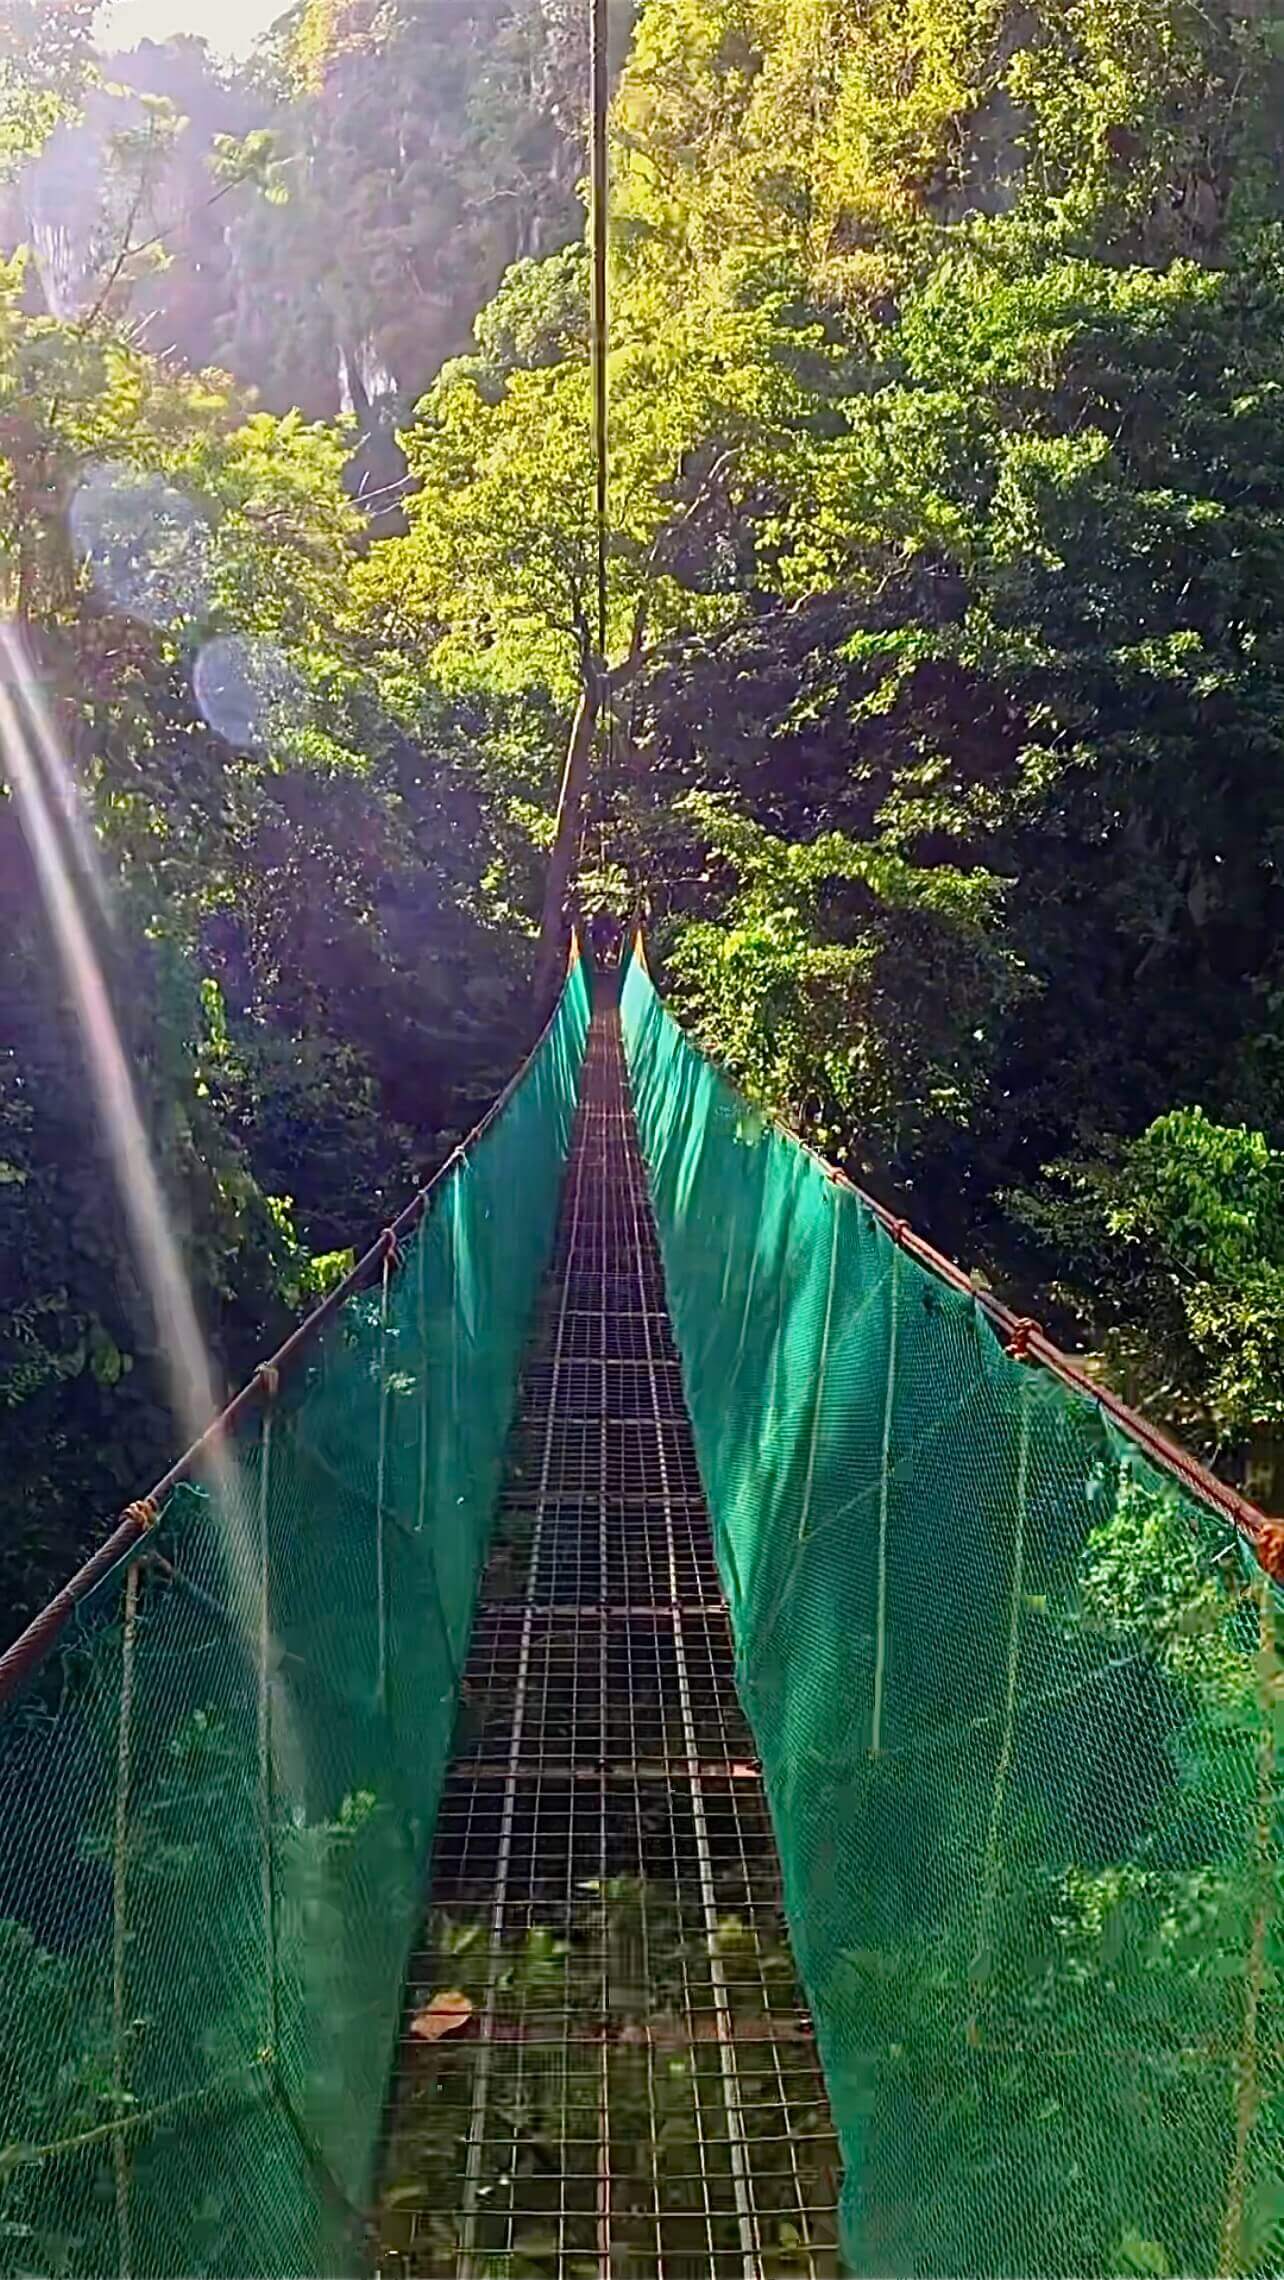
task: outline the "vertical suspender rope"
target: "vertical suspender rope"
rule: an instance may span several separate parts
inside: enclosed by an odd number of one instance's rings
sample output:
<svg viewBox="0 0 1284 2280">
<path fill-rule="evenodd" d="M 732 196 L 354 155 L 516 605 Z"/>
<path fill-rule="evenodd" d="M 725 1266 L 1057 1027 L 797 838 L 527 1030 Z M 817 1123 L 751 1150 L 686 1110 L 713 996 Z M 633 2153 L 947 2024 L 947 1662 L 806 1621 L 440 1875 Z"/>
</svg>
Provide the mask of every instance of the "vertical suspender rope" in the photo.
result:
<svg viewBox="0 0 1284 2280">
<path fill-rule="evenodd" d="M 133 1707 L 139 1574 L 138 1560 L 129 1565 L 125 1594 L 118 1732 L 113 1885 L 113 2080 L 115 2133 L 113 2143 L 118 2253 L 120 2280 L 130 2280 L 132 2265 L 130 2210 L 131 2155 L 124 2128 L 127 2085 L 127 1898 L 129 1858 L 129 1811 L 132 1774 Z"/>
<path fill-rule="evenodd" d="M 890 1474 L 895 1410 L 899 1313 L 900 1248 L 892 1247 L 889 1295 L 890 1315 L 887 1372 L 882 1433 L 879 1485 L 879 1531 L 878 1535 L 876 1629 L 870 1752 L 875 1757 L 881 1752 L 886 1653 L 887 1573 Z"/>
<path fill-rule="evenodd" d="M 824 1190 L 832 1215 L 825 1303 L 820 1350 L 816 1374 L 806 1472 L 798 1532 L 799 1544 L 805 1541 L 809 1530 L 811 1502 L 820 1437 L 831 1337 L 841 1218 L 843 1199 L 832 1185 Z"/>
<path fill-rule="evenodd" d="M 1275 1595 L 1270 1578 L 1258 1576 L 1254 1587 L 1259 1613 L 1258 1696 L 1259 1716 L 1256 1853 L 1253 1865 L 1254 1909 L 1244 1976 L 1244 2005 L 1240 2045 L 1234 2070 L 1235 2104 L 1234 2142 L 1217 2270 L 1220 2277 L 1246 2271 L 1255 2259 L 1244 2234 L 1253 2135 L 1260 2117 L 1262 2096 L 1262 2056 L 1259 2046 L 1261 2015 L 1267 1985 L 1268 1945 L 1279 1857 L 1276 1837 L 1278 1688 L 1280 1663 Z"/>
<path fill-rule="evenodd" d="M 465 1235 L 463 1219 L 463 1182 L 467 1168 L 462 1162 L 456 1170 L 451 1189 L 452 1229 L 450 1253 L 451 1261 L 452 1332 L 451 1341 L 451 1416 L 453 1429 L 458 1433 L 461 1410 L 461 1357 L 460 1350 L 462 1317 L 460 1303 Z"/>
<path fill-rule="evenodd" d="M 376 1657 L 376 1701 L 380 1708 L 386 1707 L 387 1694 L 388 1614 L 385 1518 L 389 1421 L 388 1412 L 388 1342 L 389 1286 L 396 1244 L 390 1239 L 386 1244 L 382 1268 L 379 1323 L 379 1412 L 377 1453 L 375 1530 L 377 1622 Z"/>
<path fill-rule="evenodd" d="M 608 472 L 607 363 L 608 315 L 607 279 L 608 157 L 607 0 L 591 0 L 591 144 L 592 342 L 598 666 L 605 670 L 607 650 L 607 558 Z"/>
<path fill-rule="evenodd" d="M 1032 1372 L 1025 1372 L 1021 1382 L 1013 1538 L 1008 1591 L 1008 1618 L 1003 1713 L 988 1825 L 974 1950 L 970 1968 L 971 2008 L 967 2036 L 970 2047 L 981 2047 L 984 2037 L 982 2003 L 992 1972 L 993 1923 L 1000 1883 L 1002 1834 L 1014 1753 L 1024 1597 L 1031 1419 L 1035 1382 Z"/>
<path fill-rule="evenodd" d="M 429 1439 L 429 1399 L 426 1276 L 427 1223 L 420 1230 L 416 1247 L 417 1285 L 417 1317 L 419 1393 L 418 1486 L 415 1532 L 422 1533 L 427 1511 Z"/>
<path fill-rule="evenodd" d="M 426 1261 L 428 1233 L 428 1214 L 426 1208 L 416 1242 L 417 1295 L 416 1300 L 418 1393 L 418 1482 L 414 1533 L 421 1537 L 429 1523 L 429 1482 L 431 1429 Z M 449 1626 L 439 1570 L 439 1529 L 434 1525 L 429 1534 L 426 1569 L 444 1648 L 454 1682 L 461 1674 L 460 1658 Z M 452 1336 L 452 1396 L 449 1404 L 441 1404 L 441 1430 L 455 1431 L 459 1407 L 457 1363 Z M 451 1234 L 452 1300 L 457 1296 L 456 1234 Z M 458 1150 L 452 1176 L 456 1188 L 462 1177 L 465 1158 Z"/>
<path fill-rule="evenodd" d="M 262 2056 L 274 2066 L 279 2054 L 279 2028 L 274 1845 L 275 1815 L 275 1784 L 272 1723 L 273 1645 L 271 1589 L 271 1476 L 277 1375 L 270 1365 L 260 1365 L 267 1382 L 267 1402 L 262 1421 L 258 1489 L 259 1634 L 258 1643 L 257 1734 L 261 1840 L 261 1899 L 263 1918 L 265 1992 L 265 2044 Z"/>
</svg>

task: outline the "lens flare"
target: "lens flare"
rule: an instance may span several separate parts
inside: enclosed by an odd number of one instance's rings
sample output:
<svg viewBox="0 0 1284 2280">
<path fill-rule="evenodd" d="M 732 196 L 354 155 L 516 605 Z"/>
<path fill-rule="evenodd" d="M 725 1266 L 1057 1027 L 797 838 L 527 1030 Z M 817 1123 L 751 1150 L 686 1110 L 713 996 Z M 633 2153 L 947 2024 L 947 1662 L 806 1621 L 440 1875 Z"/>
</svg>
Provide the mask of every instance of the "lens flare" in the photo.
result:
<svg viewBox="0 0 1284 2280">
<path fill-rule="evenodd" d="M 175 1413 L 188 1440 L 206 1429 L 217 1407 L 212 1374 L 188 1284 L 155 1169 L 133 1081 L 100 966 L 68 866 L 42 776 L 41 760 L 67 775 L 46 713 L 39 759 L 28 726 L 39 715 L 39 691 L 33 667 L 15 627 L 0 624 L 0 748 L 57 947 L 57 953 L 78 1020 L 94 1104 L 110 1149 L 120 1200 L 152 1310 Z"/>
<path fill-rule="evenodd" d="M 13 794 L 78 1022 L 95 1111 L 108 1143 L 116 1184 L 137 1267 L 149 1302 L 175 1417 L 184 1443 L 196 1442 L 206 1432 L 220 1404 L 187 1277 L 154 1163 L 133 1078 L 100 965 L 64 851 L 57 816 L 76 807 L 76 792 L 29 657 L 16 627 L 0 620 L 0 757 Z M 247 1476 L 238 1465 L 235 1446 L 220 1435 L 203 1445 L 199 1465 L 220 1520 L 229 1570 L 229 1616 L 240 1631 L 248 1671 L 267 1653 L 274 1668 L 278 1649 L 252 1612 L 260 1558 Z M 291 1794 L 301 1794 L 306 1767 L 295 1722 L 283 1694 L 274 1696 L 270 1746 L 282 1780 Z"/>
<path fill-rule="evenodd" d="M 109 895 L 98 848 L 74 771 L 65 758 L 41 680 L 31 663 L 21 689 L 22 701 L 34 739 L 35 750 L 42 767 L 44 794 L 57 823 L 72 845 L 81 882 L 90 890 L 101 918 L 111 926 L 115 916 Z M 0 658 L 0 674 L 10 670 L 7 659 Z"/>
<path fill-rule="evenodd" d="M 158 475 L 116 462 L 103 462 L 84 476 L 69 505 L 68 519 L 73 545 L 107 605 L 158 628 L 168 629 L 202 617 L 209 609 L 213 583 L 212 536 L 208 522 L 188 498 Z"/>
<path fill-rule="evenodd" d="M 202 646 L 195 663 L 193 683 L 197 705 L 208 726 L 232 746 L 245 751 L 264 750 L 272 741 L 274 732 L 303 704 L 302 682 L 282 650 L 266 637 L 237 635 L 218 636 Z"/>
</svg>

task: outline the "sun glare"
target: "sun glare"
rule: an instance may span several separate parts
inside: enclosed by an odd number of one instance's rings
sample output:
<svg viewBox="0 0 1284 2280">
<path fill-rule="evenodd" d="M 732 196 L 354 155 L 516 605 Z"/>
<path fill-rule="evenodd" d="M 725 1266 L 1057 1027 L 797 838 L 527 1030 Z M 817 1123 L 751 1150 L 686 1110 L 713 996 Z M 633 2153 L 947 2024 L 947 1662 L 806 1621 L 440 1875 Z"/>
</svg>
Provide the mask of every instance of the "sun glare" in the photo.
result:
<svg viewBox="0 0 1284 2280">
<path fill-rule="evenodd" d="M 184 33 L 203 38 L 221 55 L 244 57 L 264 30 L 283 12 L 280 0 L 111 0 L 101 10 L 95 26 L 96 43 L 105 50 L 127 50 L 148 39 L 160 42 Z"/>
</svg>

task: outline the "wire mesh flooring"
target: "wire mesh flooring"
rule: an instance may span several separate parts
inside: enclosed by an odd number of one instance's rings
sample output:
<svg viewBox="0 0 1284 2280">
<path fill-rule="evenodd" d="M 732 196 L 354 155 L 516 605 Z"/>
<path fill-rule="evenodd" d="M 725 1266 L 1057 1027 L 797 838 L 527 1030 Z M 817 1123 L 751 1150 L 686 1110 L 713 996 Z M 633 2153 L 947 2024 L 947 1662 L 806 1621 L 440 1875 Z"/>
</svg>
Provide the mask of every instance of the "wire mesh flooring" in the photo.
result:
<svg viewBox="0 0 1284 2280">
<path fill-rule="evenodd" d="M 423 1944 L 412 1960 L 379 2207 L 381 2273 L 469 2280 L 641 2280 L 835 2274 L 836 2153 L 818 2064 L 781 1913 L 777 1857 L 753 1746 L 735 1691 L 731 1640 L 665 1306 L 662 1273 L 625 1079 L 617 1013 L 605 1008 L 592 1021 L 555 1257 L 545 1291 L 462 1691 L 453 1758 L 440 1808 Z"/>
</svg>

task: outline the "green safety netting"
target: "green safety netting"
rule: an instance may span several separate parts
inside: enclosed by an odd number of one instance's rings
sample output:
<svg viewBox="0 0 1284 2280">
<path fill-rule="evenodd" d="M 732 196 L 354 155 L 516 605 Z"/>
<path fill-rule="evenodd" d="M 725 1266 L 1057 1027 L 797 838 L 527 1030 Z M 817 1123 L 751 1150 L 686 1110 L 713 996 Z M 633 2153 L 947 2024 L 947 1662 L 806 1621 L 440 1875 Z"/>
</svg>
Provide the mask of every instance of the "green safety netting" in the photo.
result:
<svg viewBox="0 0 1284 2280">
<path fill-rule="evenodd" d="M 220 1483 L 176 1491 L 143 1554 L 103 1584 L 0 1728 L 0 2271 L 28 2275 L 298 2275 L 355 2272 L 410 1947 L 523 1345 L 551 1243 L 588 1019 L 585 976 L 574 966 L 550 1029 L 499 1116 L 435 1190 L 429 1213 L 395 1273 L 341 1309 L 304 1372 L 283 1386 L 265 1427 L 243 1436 Z"/>
<path fill-rule="evenodd" d="M 681 1035 L 635 961 L 622 994 L 627 1054 L 683 1373 L 736 1641 L 738 1679 L 764 1762 L 791 1925 L 844 2153 L 844 2249 L 856 2273 L 938 2275 L 1264 2273 L 1284 2268 L 1284 1934 L 1277 1757 L 1284 1702 L 1275 1594 L 1221 1519 L 1152 1469 L 1093 1403 L 1005 1353 L 977 1302 L 919 1268 L 819 1162 L 751 1109 Z"/>
</svg>

